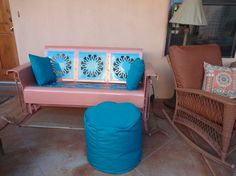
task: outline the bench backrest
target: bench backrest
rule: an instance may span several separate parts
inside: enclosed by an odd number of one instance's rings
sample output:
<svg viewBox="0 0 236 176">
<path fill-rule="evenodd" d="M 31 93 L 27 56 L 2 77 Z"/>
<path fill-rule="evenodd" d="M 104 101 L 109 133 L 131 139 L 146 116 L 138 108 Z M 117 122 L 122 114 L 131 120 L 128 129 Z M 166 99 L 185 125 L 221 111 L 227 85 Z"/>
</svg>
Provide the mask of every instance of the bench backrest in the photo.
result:
<svg viewBox="0 0 236 176">
<path fill-rule="evenodd" d="M 46 46 L 45 48 L 46 56 L 50 57 L 53 68 L 57 76 L 58 80 L 69 81 L 92 82 L 124 83 L 126 80 L 128 71 L 132 62 L 138 58 L 142 59 L 142 49 L 138 48 L 119 48 L 97 47 L 73 47 L 51 46 Z"/>
</svg>

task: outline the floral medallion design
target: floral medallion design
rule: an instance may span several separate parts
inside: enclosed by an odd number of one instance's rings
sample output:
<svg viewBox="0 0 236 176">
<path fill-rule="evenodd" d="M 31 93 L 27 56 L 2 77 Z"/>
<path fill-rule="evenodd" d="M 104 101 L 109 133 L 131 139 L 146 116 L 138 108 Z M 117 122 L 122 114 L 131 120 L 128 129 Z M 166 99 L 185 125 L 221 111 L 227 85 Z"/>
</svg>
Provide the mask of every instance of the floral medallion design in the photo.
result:
<svg viewBox="0 0 236 176">
<path fill-rule="evenodd" d="M 117 57 L 114 62 L 113 65 L 113 70 L 116 76 L 122 79 L 127 78 L 128 72 L 130 65 L 135 59 L 130 57 L 131 56 L 120 56 L 122 57 Z"/>
<path fill-rule="evenodd" d="M 70 56 L 68 56 L 64 54 L 58 54 L 54 56 L 53 56 L 51 60 L 52 67 L 57 76 L 61 77 L 69 73 L 72 68 L 72 62 L 69 57 Z M 65 61 L 60 64 L 61 68 L 61 70 L 59 70 L 56 68 L 57 66 L 56 67 L 57 63 L 57 59 L 63 59 L 61 60 Z"/>
<path fill-rule="evenodd" d="M 47 47 L 47 55 L 51 60 L 51 64 L 54 71 L 57 77 L 58 81 L 70 81 L 93 82 L 97 82 L 101 83 L 105 82 L 116 83 L 125 83 L 126 79 L 127 79 L 130 66 L 137 58 L 142 58 L 142 53 L 138 50 L 133 50 L 115 49 L 109 50 L 103 48 L 99 49 L 81 48 L 53 48 Z"/>
<path fill-rule="evenodd" d="M 104 68 L 103 66 L 104 64 L 101 57 L 100 57 L 95 54 L 93 55 L 89 54 L 88 56 L 84 57 L 82 61 L 81 62 L 81 69 L 84 75 L 86 75 L 88 77 L 98 77 L 102 72 Z"/>
<path fill-rule="evenodd" d="M 57 77 L 57 78 L 62 79 L 73 79 L 74 75 L 74 52 L 70 52 L 68 51 L 64 52 L 50 51 L 48 53 L 48 57 L 52 58 L 51 59 L 51 61 L 52 67 Z"/>
<path fill-rule="evenodd" d="M 223 87 L 226 87 L 230 85 L 231 83 L 232 85 L 232 79 L 231 75 L 227 74 L 229 73 L 223 72 L 221 73 L 220 73 L 216 75 L 216 79 L 217 83 Z"/>
<path fill-rule="evenodd" d="M 202 89 L 208 92 L 214 93 L 219 95 L 224 96 L 231 98 L 236 98 L 236 68 L 232 68 L 217 66 L 206 63 L 204 63 L 204 72 L 205 70 L 204 80 L 203 84 Z"/>
<path fill-rule="evenodd" d="M 98 80 L 103 81 L 105 78 L 105 70 L 106 54 L 104 53 L 86 52 L 80 52 L 79 55 L 79 79 L 82 80 Z"/>
<path fill-rule="evenodd" d="M 139 54 L 120 54 L 114 53 L 113 55 L 112 53 L 111 70 L 111 80 L 114 81 L 124 81 L 127 79 L 129 68 L 130 70 L 130 65 L 138 58 L 140 57 Z"/>
</svg>

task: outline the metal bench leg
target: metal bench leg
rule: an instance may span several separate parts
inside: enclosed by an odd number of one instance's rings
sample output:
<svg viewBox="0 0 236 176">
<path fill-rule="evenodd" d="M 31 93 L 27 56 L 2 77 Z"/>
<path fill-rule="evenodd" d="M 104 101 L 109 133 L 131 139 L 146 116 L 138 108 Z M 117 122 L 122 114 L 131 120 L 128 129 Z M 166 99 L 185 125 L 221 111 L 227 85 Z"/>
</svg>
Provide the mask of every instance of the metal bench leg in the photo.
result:
<svg viewBox="0 0 236 176">
<path fill-rule="evenodd" d="M 4 154 L 3 146 L 2 141 L 0 137 L 0 151 L 3 156 Z"/>
</svg>

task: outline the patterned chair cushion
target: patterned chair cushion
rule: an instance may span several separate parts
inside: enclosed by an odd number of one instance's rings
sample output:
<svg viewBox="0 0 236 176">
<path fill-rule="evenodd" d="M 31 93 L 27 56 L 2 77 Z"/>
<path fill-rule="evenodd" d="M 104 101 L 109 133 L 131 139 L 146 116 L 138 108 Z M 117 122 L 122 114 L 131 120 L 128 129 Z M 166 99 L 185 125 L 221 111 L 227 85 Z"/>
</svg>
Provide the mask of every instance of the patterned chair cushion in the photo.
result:
<svg viewBox="0 0 236 176">
<path fill-rule="evenodd" d="M 231 98 L 236 98 L 236 68 L 232 68 L 216 66 L 206 63 L 204 63 L 204 67 L 205 73 L 204 80 L 203 84 L 202 89 L 208 92 L 214 93 L 219 95 L 224 96 Z"/>
</svg>

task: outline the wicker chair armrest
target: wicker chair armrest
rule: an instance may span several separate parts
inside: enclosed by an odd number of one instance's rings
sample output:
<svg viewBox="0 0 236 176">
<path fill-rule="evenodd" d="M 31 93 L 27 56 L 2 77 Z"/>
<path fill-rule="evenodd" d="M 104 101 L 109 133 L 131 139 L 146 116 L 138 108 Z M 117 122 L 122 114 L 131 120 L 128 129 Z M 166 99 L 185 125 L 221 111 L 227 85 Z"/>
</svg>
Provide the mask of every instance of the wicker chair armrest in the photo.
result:
<svg viewBox="0 0 236 176">
<path fill-rule="evenodd" d="M 233 61 L 230 65 L 230 67 L 235 68 L 236 68 L 236 60 L 234 63 Z"/>
<path fill-rule="evenodd" d="M 203 96 L 210 99 L 218 102 L 221 103 L 232 106 L 236 106 L 236 101 L 235 99 L 231 99 L 226 97 L 220 96 L 216 94 L 211 93 L 198 89 L 191 89 L 177 88 L 176 90 L 177 92 L 181 92 L 195 94 L 199 96 Z"/>
</svg>

